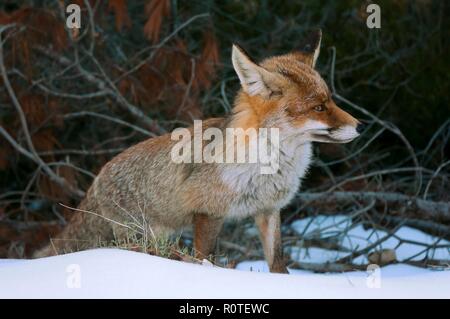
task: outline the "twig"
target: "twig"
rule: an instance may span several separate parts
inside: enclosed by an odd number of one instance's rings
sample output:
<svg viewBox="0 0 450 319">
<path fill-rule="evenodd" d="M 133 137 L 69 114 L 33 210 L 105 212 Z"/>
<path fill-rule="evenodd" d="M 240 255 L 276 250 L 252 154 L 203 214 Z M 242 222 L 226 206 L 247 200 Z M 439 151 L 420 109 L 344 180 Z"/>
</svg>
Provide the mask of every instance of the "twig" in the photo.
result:
<svg viewBox="0 0 450 319">
<path fill-rule="evenodd" d="M 336 263 L 339 264 L 345 264 L 352 261 L 352 260 L 369 252 L 373 249 L 381 244 L 393 236 L 398 229 L 403 225 L 399 224 L 386 235 L 369 245 L 357 251 L 355 251 L 344 257 L 337 260 Z"/>
<path fill-rule="evenodd" d="M 105 92 L 117 102 L 122 107 L 139 120 L 146 124 L 148 126 L 155 129 L 159 133 L 163 133 L 166 131 L 156 121 L 151 119 L 136 106 L 128 102 L 118 91 L 113 88 L 108 88 L 108 84 L 104 81 L 83 68 L 78 62 L 76 66 L 80 74 L 84 79 L 93 84 L 97 87 L 100 92 Z M 38 51 L 51 58 L 63 65 L 68 66 L 74 64 L 70 60 L 65 57 L 61 56 L 42 47 L 36 47 Z"/>
<path fill-rule="evenodd" d="M 379 124 L 387 129 L 399 137 L 403 142 L 409 152 L 412 159 L 416 168 L 417 168 L 416 173 L 417 180 L 418 180 L 416 188 L 416 196 L 420 193 L 422 185 L 422 173 L 418 159 L 410 143 L 399 129 L 391 123 L 386 122 L 381 120 L 376 116 L 367 110 L 343 97 L 337 93 L 335 86 L 334 72 L 336 56 L 336 52 L 335 48 L 332 48 L 332 61 L 331 68 L 332 66 L 331 74 L 332 84 L 331 82 L 332 93 L 334 97 L 343 102 L 347 104 L 367 116 L 371 118 Z"/>
<path fill-rule="evenodd" d="M 89 116 L 97 117 L 103 119 L 122 125 L 129 127 L 147 136 L 151 136 L 152 137 L 157 136 L 157 135 L 149 131 L 137 126 L 117 118 L 107 115 L 89 111 L 82 111 L 73 113 L 66 114 L 64 115 L 64 119 L 76 118 L 76 117 Z"/>
<path fill-rule="evenodd" d="M 433 180 L 439 173 L 443 168 L 449 164 L 450 164 L 450 160 L 448 160 L 440 165 L 433 174 L 430 179 L 426 187 L 424 192 L 423 199 L 426 200 L 428 193 L 429 189 L 431 186 Z"/>
<path fill-rule="evenodd" d="M 156 45 L 142 50 L 135 55 L 135 57 L 139 56 L 145 52 L 150 49 L 154 49 L 154 51 L 145 59 L 119 77 L 114 82 L 118 82 L 123 78 L 133 73 L 139 69 L 144 65 L 150 61 L 151 61 L 158 49 L 165 45 L 167 42 L 179 32 L 190 24 L 194 21 L 200 18 L 207 17 L 209 16 L 209 13 L 202 13 L 204 14 L 199 14 L 192 17 L 182 24 L 160 42 Z"/>
<path fill-rule="evenodd" d="M 130 227 L 129 226 L 114 220 L 102 215 L 96 213 L 91 211 L 80 209 L 68 206 L 61 203 L 58 204 L 68 209 L 75 211 L 91 214 L 98 217 L 102 218 L 117 225 L 124 227 L 138 233 L 140 233 L 139 231 Z"/>
</svg>

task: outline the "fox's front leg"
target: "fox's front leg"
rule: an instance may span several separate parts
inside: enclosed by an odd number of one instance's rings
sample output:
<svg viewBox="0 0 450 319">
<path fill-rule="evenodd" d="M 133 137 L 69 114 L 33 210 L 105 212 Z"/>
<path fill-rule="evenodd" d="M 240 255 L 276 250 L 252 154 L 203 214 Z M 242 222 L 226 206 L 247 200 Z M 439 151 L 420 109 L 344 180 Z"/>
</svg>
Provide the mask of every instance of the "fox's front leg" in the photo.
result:
<svg viewBox="0 0 450 319">
<path fill-rule="evenodd" d="M 262 243 L 266 260 L 269 266 L 270 272 L 283 273 L 288 273 L 284 260 L 283 255 L 283 250 L 281 238 L 280 212 L 276 212 L 261 214 L 256 215 L 255 220 L 257 225 L 259 229 L 260 236 Z"/>
<path fill-rule="evenodd" d="M 195 214 L 193 218 L 194 230 L 194 244 L 195 258 L 202 259 L 207 257 L 214 252 L 217 237 L 221 229 L 223 222 L 223 218 L 218 218 L 209 216 L 206 214 Z"/>
</svg>

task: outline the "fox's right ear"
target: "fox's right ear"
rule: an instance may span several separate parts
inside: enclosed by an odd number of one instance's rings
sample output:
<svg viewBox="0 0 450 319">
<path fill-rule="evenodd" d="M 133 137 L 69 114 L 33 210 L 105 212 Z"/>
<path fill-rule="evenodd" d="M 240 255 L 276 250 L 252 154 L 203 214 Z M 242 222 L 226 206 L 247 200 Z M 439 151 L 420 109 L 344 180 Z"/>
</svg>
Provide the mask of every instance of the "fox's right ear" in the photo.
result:
<svg viewBox="0 0 450 319">
<path fill-rule="evenodd" d="M 314 68 L 316 64 L 320 51 L 321 41 L 322 37 L 322 33 L 321 29 L 316 29 L 308 34 L 299 47 L 300 55 L 302 62 L 303 62 Z"/>
<path fill-rule="evenodd" d="M 232 64 L 240 80 L 243 90 L 250 95 L 259 95 L 264 98 L 268 98 L 274 93 L 280 92 L 282 78 L 278 75 L 271 72 L 262 67 L 252 60 L 249 56 L 240 46 L 233 44 L 232 51 Z"/>
</svg>

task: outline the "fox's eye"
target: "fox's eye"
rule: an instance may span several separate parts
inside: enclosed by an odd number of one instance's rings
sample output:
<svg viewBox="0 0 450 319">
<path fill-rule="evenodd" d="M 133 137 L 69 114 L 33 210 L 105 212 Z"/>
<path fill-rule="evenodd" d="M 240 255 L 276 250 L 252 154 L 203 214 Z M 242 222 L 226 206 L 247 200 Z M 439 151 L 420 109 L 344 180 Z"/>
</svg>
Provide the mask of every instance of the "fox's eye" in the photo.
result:
<svg viewBox="0 0 450 319">
<path fill-rule="evenodd" d="M 318 105 L 313 108 L 316 112 L 322 112 L 326 110 L 324 109 L 326 109 L 324 105 Z"/>
</svg>

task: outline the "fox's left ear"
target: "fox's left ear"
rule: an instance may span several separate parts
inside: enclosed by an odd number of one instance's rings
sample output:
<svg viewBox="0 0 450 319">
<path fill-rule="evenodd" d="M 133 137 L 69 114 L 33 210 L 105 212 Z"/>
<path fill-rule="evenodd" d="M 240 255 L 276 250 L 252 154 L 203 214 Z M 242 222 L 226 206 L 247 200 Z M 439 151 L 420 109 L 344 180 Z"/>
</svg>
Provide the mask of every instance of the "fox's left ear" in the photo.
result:
<svg viewBox="0 0 450 319">
<path fill-rule="evenodd" d="M 279 74 L 270 71 L 261 66 L 252 59 L 250 57 L 240 46 L 234 44 L 232 48 L 232 64 L 239 78 L 244 91 L 251 96 L 258 95 L 264 98 L 269 98 L 274 94 L 280 93 L 284 78 Z"/>
<path fill-rule="evenodd" d="M 316 29 L 310 33 L 300 45 L 298 50 L 299 56 L 303 62 L 314 68 L 316 64 L 320 51 L 322 33 L 321 29 Z"/>
</svg>

